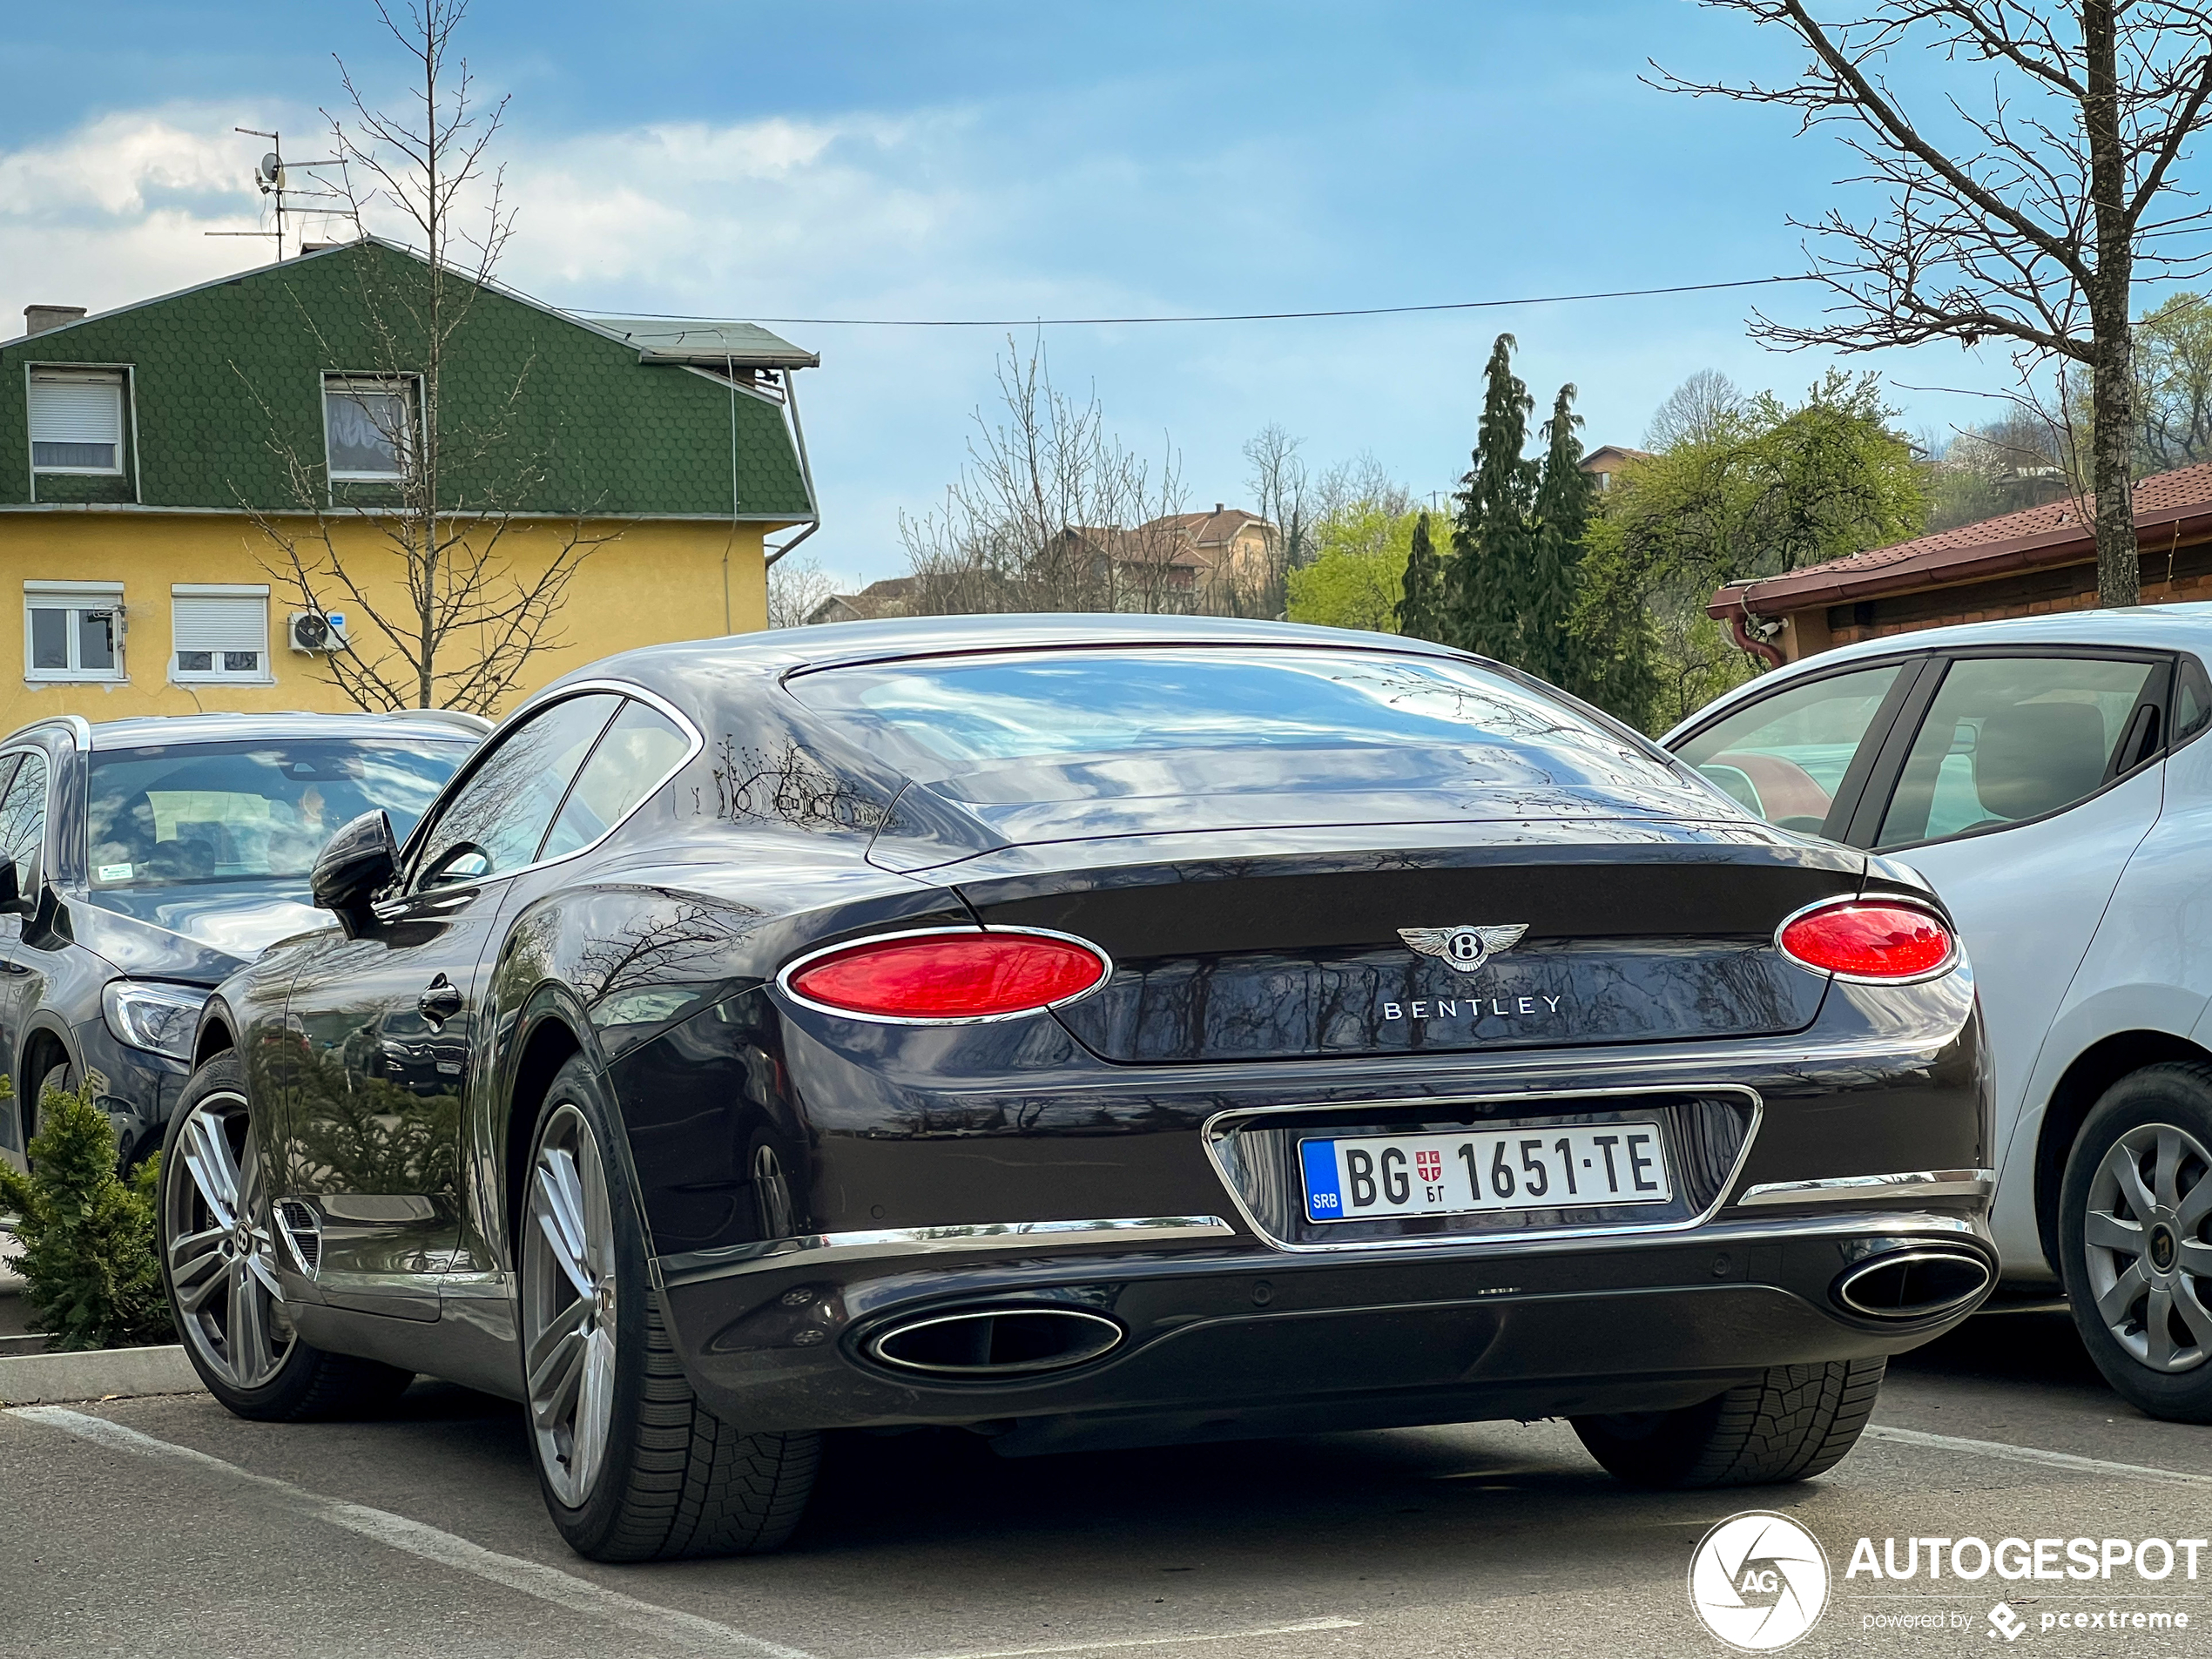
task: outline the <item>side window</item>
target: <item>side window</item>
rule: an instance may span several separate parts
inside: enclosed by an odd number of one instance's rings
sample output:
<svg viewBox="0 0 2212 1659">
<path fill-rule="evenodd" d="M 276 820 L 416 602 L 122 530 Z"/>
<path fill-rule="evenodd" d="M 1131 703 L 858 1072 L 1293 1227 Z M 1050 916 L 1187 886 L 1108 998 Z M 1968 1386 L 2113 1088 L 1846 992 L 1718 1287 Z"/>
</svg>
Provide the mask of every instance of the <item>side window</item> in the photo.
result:
<svg viewBox="0 0 2212 1659">
<path fill-rule="evenodd" d="M 531 861 L 579 765 L 624 699 L 611 693 L 591 693 L 554 703 L 502 738 L 434 821 L 415 866 L 417 887 L 466 882 L 521 867 Z"/>
<path fill-rule="evenodd" d="M 1676 752 L 1750 812 L 1783 828 L 1815 834 L 1821 831 L 1843 779 L 1905 664 L 1894 663 L 1802 683 L 1748 704 L 1690 737 Z"/>
<path fill-rule="evenodd" d="M 2212 678 L 2195 658 L 2185 656 L 2180 658 L 2174 703 L 2172 743 L 2177 745 L 2195 734 L 2212 721 Z"/>
<path fill-rule="evenodd" d="M 16 862 L 18 887 L 27 880 L 30 860 L 44 832 L 48 768 L 44 755 L 32 751 L 23 755 L 22 763 L 0 798 L 0 851 Z M 6 764 L 11 767 L 15 762 L 10 756 Z"/>
<path fill-rule="evenodd" d="M 571 853 L 600 838 L 660 782 L 690 750 L 691 739 L 677 724 L 644 702 L 629 700 L 594 750 L 554 823 L 538 857 L 549 859 Z"/>
<path fill-rule="evenodd" d="M 2163 665 L 2152 661 L 2026 657 L 1959 659 L 1950 666 L 1908 753 L 1876 843 L 1885 848 L 1947 838 L 1971 830 L 2001 826 L 2054 812 L 2096 792 L 2111 775 L 2121 740 L 2138 728 L 2137 710 Z"/>
</svg>

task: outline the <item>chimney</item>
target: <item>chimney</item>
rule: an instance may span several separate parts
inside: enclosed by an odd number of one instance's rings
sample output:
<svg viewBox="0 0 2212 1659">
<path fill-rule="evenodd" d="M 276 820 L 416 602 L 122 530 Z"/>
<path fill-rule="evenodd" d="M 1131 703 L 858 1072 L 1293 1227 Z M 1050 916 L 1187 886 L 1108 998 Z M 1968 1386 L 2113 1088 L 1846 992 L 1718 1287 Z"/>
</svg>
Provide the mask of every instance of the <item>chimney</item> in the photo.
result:
<svg viewBox="0 0 2212 1659">
<path fill-rule="evenodd" d="M 1215 505 L 1213 511 L 1215 516 L 1221 516 L 1225 510 L 1225 504 L 1218 502 Z"/>
<path fill-rule="evenodd" d="M 85 307 L 47 305 L 30 305 L 24 308 L 25 335 L 35 335 L 66 326 L 82 319 L 87 314 Z"/>
</svg>

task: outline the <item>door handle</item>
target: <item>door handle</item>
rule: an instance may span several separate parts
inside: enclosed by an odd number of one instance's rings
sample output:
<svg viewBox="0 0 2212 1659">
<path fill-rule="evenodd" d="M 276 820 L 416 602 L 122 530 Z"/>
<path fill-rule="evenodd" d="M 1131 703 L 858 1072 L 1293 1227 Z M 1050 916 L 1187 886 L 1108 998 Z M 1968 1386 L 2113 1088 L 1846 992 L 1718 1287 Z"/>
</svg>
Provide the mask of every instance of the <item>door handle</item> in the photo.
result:
<svg viewBox="0 0 2212 1659">
<path fill-rule="evenodd" d="M 418 999 L 418 1012 L 433 1026 L 440 1025 L 461 1011 L 464 1000 L 462 991 L 441 974 Z"/>
</svg>

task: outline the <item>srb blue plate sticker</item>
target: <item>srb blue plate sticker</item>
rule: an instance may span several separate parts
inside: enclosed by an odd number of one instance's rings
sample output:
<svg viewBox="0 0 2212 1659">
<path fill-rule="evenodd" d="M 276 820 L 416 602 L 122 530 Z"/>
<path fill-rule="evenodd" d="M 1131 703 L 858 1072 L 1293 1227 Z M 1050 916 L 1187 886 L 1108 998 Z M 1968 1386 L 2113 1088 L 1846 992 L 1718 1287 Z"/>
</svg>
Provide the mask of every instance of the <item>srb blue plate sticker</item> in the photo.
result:
<svg viewBox="0 0 2212 1659">
<path fill-rule="evenodd" d="M 1344 1217 L 1333 1140 L 1310 1140 L 1300 1143 L 1309 1219 L 1314 1221 L 1334 1221 Z"/>
</svg>

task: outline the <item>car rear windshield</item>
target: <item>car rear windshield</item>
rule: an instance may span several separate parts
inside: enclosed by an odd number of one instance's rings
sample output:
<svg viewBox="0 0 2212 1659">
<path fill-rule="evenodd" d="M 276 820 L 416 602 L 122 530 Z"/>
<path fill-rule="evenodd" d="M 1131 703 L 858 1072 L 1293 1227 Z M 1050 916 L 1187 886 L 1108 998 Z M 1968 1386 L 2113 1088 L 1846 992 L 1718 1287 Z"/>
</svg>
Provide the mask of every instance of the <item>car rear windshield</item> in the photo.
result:
<svg viewBox="0 0 2212 1659">
<path fill-rule="evenodd" d="M 440 788 L 472 751 L 466 742 L 400 743 L 319 739 L 293 741 L 201 743 L 96 750 L 91 757 L 88 792 L 88 873 L 93 889 L 164 887 L 185 883 L 303 879 L 328 837 L 347 820 L 380 806 L 390 814 L 395 835 L 403 840 Z"/>
<path fill-rule="evenodd" d="M 1582 749 L 1615 765 L 1635 752 L 1620 736 L 1563 704 L 1475 664 L 1444 658 L 1323 649 L 1113 649 L 957 658 L 823 670 L 792 678 L 788 687 L 804 704 L 875 733 L 907 757 L 957 764 L 1172 750 L 1495 745 Z"/>
</svg>

